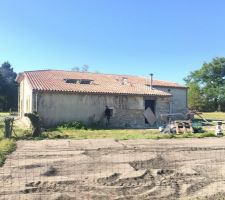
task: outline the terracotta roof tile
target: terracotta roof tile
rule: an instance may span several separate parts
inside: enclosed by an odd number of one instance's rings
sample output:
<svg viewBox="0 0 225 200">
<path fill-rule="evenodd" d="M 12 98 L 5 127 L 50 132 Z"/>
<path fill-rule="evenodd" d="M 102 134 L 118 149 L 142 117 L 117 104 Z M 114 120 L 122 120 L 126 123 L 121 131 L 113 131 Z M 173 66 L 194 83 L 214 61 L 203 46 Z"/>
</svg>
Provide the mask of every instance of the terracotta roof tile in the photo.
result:
<svg viewBox="0 0 225 200">
<path fill-rule="evenodd" d="M 136 95 L 142 95 L 165 96 L 170 96 L 170 94 L 157 89 L 150 89 L 149 84 L 149 79 L 141 77 L 136 76 L 124 75 L 116 75 L 96 73 L 82 72 L 65 71 L 57 70 L 42 70 L 38 71 L 29 71 L 22 73 L 28 80 L 32 88 L 33 89 L 38 91 L 61 92 L 70 92 L 85 93 L 108 94 L 113 94 Z M 154 80 L 153 86 L 163 86 L 181 88 L 186 88 L 174 83 L 164 81 Z M 93 80 L 92 84 L 80 84 L 66 83 L 65 79 L 77 79 L 81 80 L 84 79 Z M 124 77 L 127 79 L 126 83 L 122 81 Z M 21 77 L 16 79 L 20 82 Z"/>
</svg>

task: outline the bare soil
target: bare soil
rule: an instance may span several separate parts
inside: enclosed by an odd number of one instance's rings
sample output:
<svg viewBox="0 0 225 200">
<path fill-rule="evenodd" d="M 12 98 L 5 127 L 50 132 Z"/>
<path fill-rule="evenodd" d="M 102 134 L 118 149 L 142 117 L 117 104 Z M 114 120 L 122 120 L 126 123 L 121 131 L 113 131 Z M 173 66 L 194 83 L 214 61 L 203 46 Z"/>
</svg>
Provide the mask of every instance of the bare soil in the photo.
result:
<svg viewBox="0 0 225 200">
<path fill-rule="evenodd" d="M 206 199 L 210 200 L 221 199 L 225 199 L 225 138 L 202 138 L 204 139 L 135 140 L 117 141 L 108 139 L 94 140 L 54 140 L 32 141 L 19 141 L 18 146 L 16 151 L 9 155 L 4 166 L 0 170 L 0 199 L 49 199 L 53 200 L 88 199 L 100 200 L 107 199 L 123 200 L 127 199 L 131 200 L 146 199 Z"/>
</svg>

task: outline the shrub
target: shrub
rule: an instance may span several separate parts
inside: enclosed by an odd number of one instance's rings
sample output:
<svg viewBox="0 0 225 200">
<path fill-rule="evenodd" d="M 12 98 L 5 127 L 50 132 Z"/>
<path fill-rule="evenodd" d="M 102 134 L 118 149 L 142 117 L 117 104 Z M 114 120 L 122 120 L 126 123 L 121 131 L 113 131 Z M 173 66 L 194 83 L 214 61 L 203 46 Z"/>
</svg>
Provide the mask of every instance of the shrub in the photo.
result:
<svg viewBox="0 0 225 200">
<path fill-rule="evenodd" d="M 13 140 L 7 139 L 3 139 L 1 140 L 0 141 L 0 168 L 3 165 L 6 159 L 6 156 L 11 153 L 16 149 L 16 142 Z"/>
<path fill-rule="evenodd" d="M 95 122 L 91 122 L 93 123 L 89 124 L 88 128 L 93 129 L 91 130 L 96 130 L 105 128 L 101 122 L 99 121 Z"/>
<path fill-rule="evenodd" d="M 59 125 L 58 128 L 69 129 L 87 129 L 87 128 L 82 122 L 76 121 L 74 122 L 70 122 Z"/>
<path fill-rule="evenodd" d="M 25 113 L 24 116 L 28 117 L 30 120 L 32 127 L 32 135 L 33 137 L 37 137 L 41 136 L 41 129 L 40 122 L 40 118 L 37 112 L 32 112 L 34 113 Z"/>
</svg>

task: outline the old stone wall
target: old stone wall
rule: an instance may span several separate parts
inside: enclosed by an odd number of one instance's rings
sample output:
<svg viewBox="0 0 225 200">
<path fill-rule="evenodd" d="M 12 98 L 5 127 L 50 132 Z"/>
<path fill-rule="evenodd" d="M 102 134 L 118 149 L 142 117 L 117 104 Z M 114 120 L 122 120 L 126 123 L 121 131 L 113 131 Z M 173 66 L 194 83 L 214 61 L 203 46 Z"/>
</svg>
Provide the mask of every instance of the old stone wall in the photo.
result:
<svg viewBox="0 0 225 200">
<path fill-rule="evenodd" d="M 46 126 L 53 126 L 64 122 L 75 121 L 80 121 L 86 124 L 90 125 L 93 123 L 99 123 L 103 125 L 107 122 L 104 116 L 105 106 L 108 105 L 113 111 L 113 115 L 110 120 L 110 126 L 113 127 L 142 128 L 146 128 L 150 126 L 145 124 L 145 119 L 143 114 L 144 110 L 144 97 L 140 96 L 132 96 L 110 95 L 96 95 L 76 94 L 44 93 L 40 94 L 39 92 L 38 97 L 38 113 L 39 113 L 43 123 Z M 156 112 L 169 112 L 169 100 L 165 98 L 157 98 L 156 103 Z"/>
<path fill-rule="evenodd" d="M 114 115 L 110 120 L 110 126 L 115 127 L 133 128 L 145 128 L 146 126 L 143 114 L 144 110 L 142 108 L 141 110 L 137 109 L 118 109 Z"/>
<path fill-rule="evenodd" d="M 156 104 L 156 116 L 159 124 L 160 124 L 162 119 L 161 115 L 164 114 L 169 114 L 170 110 L 170 98 L 168 97 L 163 97 L 165 98 L 161 97 L 163 98 L 158 98 Z"/>
<path fill-rule="evenodd" d="M 187 88 L 179 88 L 161 87 L 155 87 L 158 89 L 172 94 L 172 96 L 170 102 L 170 112 L 173 113 L 181 113 L 186 114 L 187 112 Z"/>
</svg>

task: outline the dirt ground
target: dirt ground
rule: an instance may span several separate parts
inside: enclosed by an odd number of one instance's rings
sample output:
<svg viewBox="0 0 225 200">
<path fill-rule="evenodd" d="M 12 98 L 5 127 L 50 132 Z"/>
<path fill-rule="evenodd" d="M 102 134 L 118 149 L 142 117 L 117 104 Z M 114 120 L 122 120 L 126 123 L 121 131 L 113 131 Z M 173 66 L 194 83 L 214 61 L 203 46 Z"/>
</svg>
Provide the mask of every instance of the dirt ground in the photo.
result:
<svg viewBox="0 0 225 200">
<path fill-rule="evenodd" d="M 32 141 L 19 141 L 17 149 L 14 153 L 9 156 L 5 164 L 0 170 L 0 199 L 23 199 L 46 199 L 59 200 L 76 199 L 80 200 L 91 199 L 97 200 L 110 199 L 125 200 L 154 199 L 207 199 L 211 200 L 220 199 L 225 199 L 225 138 L 205 138 L 203 139 L 173 139 L 165 140 L 131 140 L 117 141 L 108 139 L 94 140 L 54 140 Z"/>
</svg>

